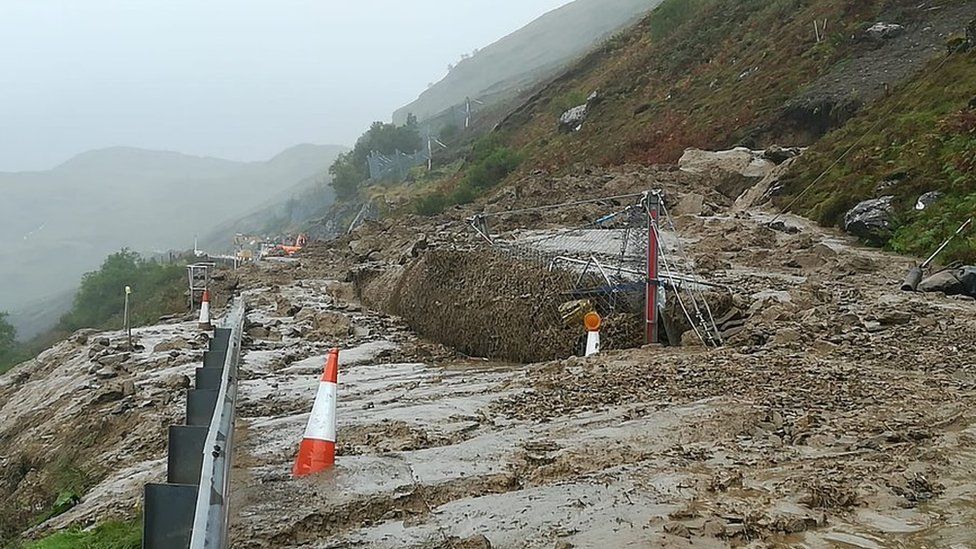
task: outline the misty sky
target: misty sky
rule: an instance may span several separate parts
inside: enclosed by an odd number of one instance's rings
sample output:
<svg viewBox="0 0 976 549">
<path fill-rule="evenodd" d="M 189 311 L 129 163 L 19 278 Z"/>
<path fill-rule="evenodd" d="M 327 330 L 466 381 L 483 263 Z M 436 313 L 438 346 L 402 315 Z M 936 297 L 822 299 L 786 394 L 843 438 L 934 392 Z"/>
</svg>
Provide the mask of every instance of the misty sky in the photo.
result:
<svg viewBox="0 0 976 549">
<path fill-rule="evenodd" d="M 119 145 L 171 150 L 243 160 L 264 160 L 288 146 L 304 142 L 351 144 L 373 119 L 389 120 L 393 110 L 412 100 L 464 53 L 487 45 L 568 0 L 0 0 L 0 171 L 47 169 L 84 150 Z"/>
</svg>

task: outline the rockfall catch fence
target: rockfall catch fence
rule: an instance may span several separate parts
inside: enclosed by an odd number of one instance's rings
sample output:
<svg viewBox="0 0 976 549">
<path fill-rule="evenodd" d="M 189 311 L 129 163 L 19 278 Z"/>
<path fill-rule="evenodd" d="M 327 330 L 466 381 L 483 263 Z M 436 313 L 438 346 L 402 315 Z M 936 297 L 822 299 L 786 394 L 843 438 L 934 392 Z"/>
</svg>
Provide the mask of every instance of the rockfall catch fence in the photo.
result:
<svg viewBox="0 0 976 549">
<path fill-rule="evenodd" d="M 469 355 L 520 362 L 536 362 L 583 354 L 586 336 L 582 318 L 591 311 L 602 316 L 601 340 L 603 350 L 634 348 L 653 340 L 660 327 L 661 342 L 678 344 L 684 331 L 692 330 L 705 344 L 719 344 L 721 336 L 713 329 L 712 312 L 701 290 L 707 286 L 690 273 L 691 267 L 674 232 L 664 230 L 659 219 L 669 220 L 657 194 L 647 193 L 483 214 L 470 219 L 468 229 L 478 237 L 474 246 L 432 250 L 406 268 L 390 298 L 393 311 L 408 319 L 416 331 Z M 527 226 L 556 226 L 574 217 L 593 219 L 573 228 L 523 229 Z"/>
</svg>

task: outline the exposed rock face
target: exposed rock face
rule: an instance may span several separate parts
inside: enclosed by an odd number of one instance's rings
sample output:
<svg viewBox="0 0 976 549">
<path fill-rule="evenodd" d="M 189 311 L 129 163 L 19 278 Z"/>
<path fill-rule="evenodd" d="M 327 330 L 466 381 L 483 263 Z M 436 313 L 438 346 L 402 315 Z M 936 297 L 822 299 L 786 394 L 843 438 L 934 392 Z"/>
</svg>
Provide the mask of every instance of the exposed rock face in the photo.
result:
<svg viewBox="0 0 976 549">
<path fill-rule="evenodd" d="M 863 201 L 848 212 L 845 216 L 844 228 L 849 233 L 872 242 L 883 242 L 890 234 L 894 209 L 892 204 L 893 196 L 885 196 L 880 198 Z"/>
</svg>

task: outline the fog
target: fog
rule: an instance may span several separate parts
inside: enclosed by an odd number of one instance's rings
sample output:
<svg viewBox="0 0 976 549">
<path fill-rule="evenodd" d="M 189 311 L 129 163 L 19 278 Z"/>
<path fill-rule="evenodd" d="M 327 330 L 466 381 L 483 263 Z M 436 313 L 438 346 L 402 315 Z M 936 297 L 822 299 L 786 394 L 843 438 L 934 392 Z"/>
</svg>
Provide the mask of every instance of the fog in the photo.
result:
<svg viewBox="0 0 976 549">
<path fill-rule="evenodd" d="M 350 144 L 373 119 L 388 119 L 393 110 L 411 101 L 463 54 L 488 44 L 569 0 L 361 0 L 340 2 L 332 0 L 4 0 L 0 4 L 0 172 L 48 169 L 83 151 L 121 145 L 243 160 L 265 160 L 289 146 L 304 142 Z"/>
</svg>

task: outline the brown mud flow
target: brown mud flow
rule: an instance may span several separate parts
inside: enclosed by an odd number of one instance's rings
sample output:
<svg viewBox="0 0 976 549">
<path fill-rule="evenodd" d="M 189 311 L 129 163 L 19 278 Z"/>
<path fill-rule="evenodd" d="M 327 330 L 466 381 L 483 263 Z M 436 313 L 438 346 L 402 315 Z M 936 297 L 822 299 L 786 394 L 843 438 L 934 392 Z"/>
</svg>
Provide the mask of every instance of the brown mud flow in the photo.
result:
<svg viewBox="0 0 976 549">
<path fill-rule="evenodd" d="M 972 539 L 976 380 L 976 314 L 972 302 L 934 295 L 903 294 L 896 288 L 909 260 L 854 245 L 849 239 L 795 217 L 785 218 L 793 232 L 770 231 L 765 213 L 679 217 L 677 228 L 709 280 L 732 286 L 746 321 L 722 349 L 683 347 L 627 350 L 521 366 L 472 360 L 417 338 L 403 321 L 361 308 L 346 285 L 312 278 L 285 285 L 290 275 L 273 271 L 253 274 L 249 323 L 253 339 L 242 366 L 242 437 L 234 480 L 234 541 L 240 547 L 517 547 L 949 546 Z M 390 247 L 374 246 L 390 262 L 375 261 L 359 291 L 373 284 L 431 316 L 462 304 L 468 288 L 491 287 L 491 265 L 470 268 L 452 251 L 405 253 L 415 241 L 399 227 L 379 224 L 359 233 L 358 239 L 391 242 Z M 303 431 L 327 347 L 342 346 L 339 386 L 338 465 L 332 474 L 298 481 L 289 479 L 290 464 Z M 452 334 L 475 342 L 481 318 L 476 310 Z M 312 316 L 342 315 L 344 330 L 317 332 Z M 313 256 L 302 260 L 304 272 L 323 272 Z M 338 247 L 332 258 L 349 257 L 350 252 Z M 443 309 L 421 302 L 425 293 Z"/>
</svg>

